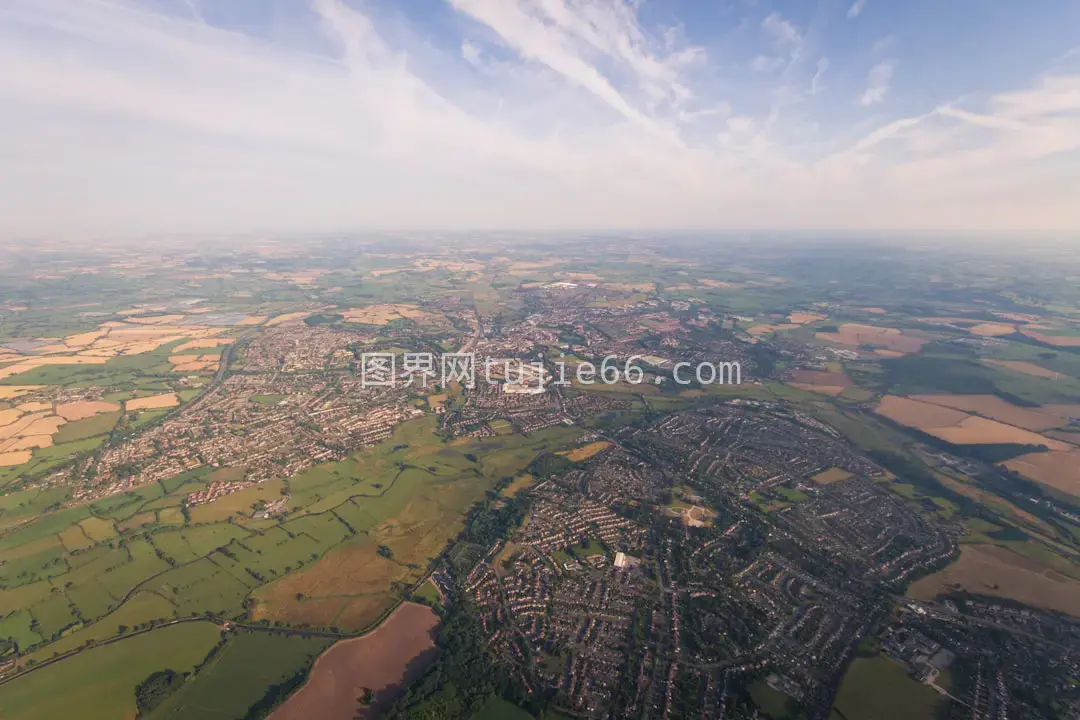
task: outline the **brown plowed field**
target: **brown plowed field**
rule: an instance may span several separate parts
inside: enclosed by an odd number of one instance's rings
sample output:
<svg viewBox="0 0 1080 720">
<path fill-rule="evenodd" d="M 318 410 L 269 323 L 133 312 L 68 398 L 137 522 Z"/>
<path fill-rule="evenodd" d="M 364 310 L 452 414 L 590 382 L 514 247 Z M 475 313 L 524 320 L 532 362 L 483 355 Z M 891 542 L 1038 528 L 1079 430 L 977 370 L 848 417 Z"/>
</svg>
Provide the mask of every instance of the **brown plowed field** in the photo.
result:
<svg viewBox="0 0 1080 720">
<path fill-rule="evenodd" d="M 433 634 L 440 620 L 428 606 L 405 602 L 377 628 L 365 636 L 336 643 L 318 658 L 305 685 L 269 716 L 271 720 L 350 720 L 357 718 L 374 718 L 400 695 L 406 682 L 415 678 L 435 656 Z M 358 713 L 357 698 L 363 695 L 364 689 L 373 690 L 375 701 L 371 706 Z"/>
</svg>

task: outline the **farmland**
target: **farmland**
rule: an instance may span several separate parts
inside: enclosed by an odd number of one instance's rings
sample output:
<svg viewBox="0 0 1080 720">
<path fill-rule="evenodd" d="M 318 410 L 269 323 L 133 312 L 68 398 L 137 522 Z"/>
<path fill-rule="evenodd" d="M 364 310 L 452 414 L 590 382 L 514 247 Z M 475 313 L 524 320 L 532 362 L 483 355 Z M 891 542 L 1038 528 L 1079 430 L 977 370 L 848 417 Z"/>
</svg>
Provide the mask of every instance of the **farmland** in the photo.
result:
<svg viewBox="0 0 1080 720">
<path fill-rule="evenodd" d="M 912 585 L 908 592 L 910 596 L 919 599 L 930 600 L 951 589 L 962 589 L 972 593 L 1009 598 L 1032 606 L 1050 609 L 1080 616 L 1080 581 L 1032 559 L 1017 554 L 1007 549 L 991 545 L 967 545 L 962 549 L 959 560 L 937 573 L 922 579 Z"/>
<path fill-rule="evenodd" d="M 357 711 L 357 700 L 365 688 L 374 694 L 374 704 L 362 711 L 361 718 L 376 718 L 378 708 L 387 706 L 406 678 L 406 668 L 417 669 L 415 663 L 433 651 L 432 634 L 438 622 L 437 616 L 424 605 L 404 603 L 374 631 L 362 637 L 339 642 L 326 651 L 314 664 L 306 684 L 271 716 L 272 720 L 306 720 L 315 717 L 331 720 L 352 720 Z"/>
<path fill-rule="evenodd" d="M 707 247 L 673 241 L 626 250 L 623 237 L 602 252 L 473 246 L 457 237 L 431 253 L 396 237 L 361 247 L 344 238 L 294 245 L 269 239 L 228 249 L 202 245 L 170 254 L 89 255 L 69 262 L 56 252 L 26 262 L 36 273 L 0 268 L 11 294 L 0 305 L 0 716 L 56 717 L 73 677 L 90 678 L 71 698 L 110 717 L 133 717 L 136 686 L 161 670 L 177 672 L 142 718 L 353 717 L 364 689 L 394 718 L 452 706 L 469 717 L 714 717 L 827 717 L 832 706 L 848 720 L 924 715 L 971 705 L 976 681 L 1009 688 L 1009 717 L 1043 717 L 1023 703 L 1060 692 L 1072 657 L 1024 638 L 1066 637 L 1079 610 L 1080 356 L 1068 343 L 1080 326 L 1080 294 L 1065 292 L 1057 261 L 1017 277 L 992 260 L 895 252 L 889 262 L 846 245 L 823 252 L 741 245 L 738 265 Z M 870 653 L 891 622 L 922 629 L 956 656 L 950 700 L 912 679 L 922 670 Z M 439 355 L 459 352 L 484 360 L 543 362 L 546 385 L 533 394 L 477 374 L 476 384 L 439 378 Z M 644 357 L 643 381 L 552 383 L 561 357 L 570 371 L 609 358 Z M 741 384 L 675 383 L 674 365 L 739 361 Z M 382 387 L 366 376 L 363 357 L 393 357 L 400 382 Z M 412 659 L 427 663 L 436 633 L 443 649 L 424 683 L 402 676 Z M 430 354 L 435 371 L 406 386 L 403 373 Z M 1023 644 L 1023 664 L 996 663 L 1009 655 L 996 644 Z M 929 614 L 908 608 L 905 592 Z M 965 636 L 992 627 L 993 638 Z"/>
<path fill-rule="evenodd" d="M 214 624 L 207 622 L 166 627 L 111 645 L 91 649 L 68 660 L 51 666 L 17 681 L 0 686 L 0 713 L 12 720 L 47 720 L 68 715 L 73 707 L 79 707 L 79 717 L 95 720 L 113 720 L 134 715 L 136 709 L 133 688 L 153 672 L 168 669 L 188 673 L 204 660 L 220 639 L 220 631 Z"/>
</svg>

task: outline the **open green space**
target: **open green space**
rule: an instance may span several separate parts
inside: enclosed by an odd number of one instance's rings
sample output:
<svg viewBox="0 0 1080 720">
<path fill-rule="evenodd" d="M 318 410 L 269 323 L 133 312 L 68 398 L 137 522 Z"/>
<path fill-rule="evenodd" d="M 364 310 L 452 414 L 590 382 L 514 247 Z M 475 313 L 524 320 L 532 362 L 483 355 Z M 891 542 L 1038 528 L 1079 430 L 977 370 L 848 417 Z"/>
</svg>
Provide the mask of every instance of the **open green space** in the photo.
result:
<svg viewBox="0 0 1080 720">
<path fill-rule="evenodd" d="M 882 655 L 869 658 L 857 657 L 852 663 L 840 686 L 834 705 L 845 720 L 908 720 L 912 718 L 935 718 L 944 701 L 942 697 L 935 691 L 910 677 L 903 665 Z"/>
<path fill-rule="evenodd" d="M 261 632 L 240 631 L 228 638 L 224 647 L 194 677 L 187 680 L 178 691 L 169 697 L 148 716 L 147 720 L 232 720 L 245 717 L 251 707 L 260 702 L 274 686 L 304 671 L 331 643 L 330 639 L 287 636 Z"/>
<path fill-rule="evenodd" d="M 194 622 L 162 628 L 105 646 L 93 648 L 0 686 L 0 714 L 7 720 L 51 720 L 72 716 L 75 708 L 80 720 L 114 720 L 133 717 L 136 709 L 134 687 L 154 672 L 169 669 L 182 673 L 191 671 L 206 658 L 210 651 L 220 640 L 220 629 L 210 622 Z"/>
</svg>

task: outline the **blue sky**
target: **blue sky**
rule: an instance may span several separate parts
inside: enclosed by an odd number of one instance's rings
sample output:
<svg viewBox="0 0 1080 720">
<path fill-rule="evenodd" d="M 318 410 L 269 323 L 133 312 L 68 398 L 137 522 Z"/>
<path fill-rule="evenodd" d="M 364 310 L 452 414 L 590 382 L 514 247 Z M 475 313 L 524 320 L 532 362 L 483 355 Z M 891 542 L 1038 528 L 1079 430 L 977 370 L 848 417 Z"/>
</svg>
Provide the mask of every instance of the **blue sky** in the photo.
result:
<svg viewBox="0 0 1080 720">
<path fill-rule="evenodd" d="M 0 4 L 0 234 L 18 237 L 176 232 L 289 232 L 382 229 L 485 229 L 663 228 L 906 231 L 1079 231 L 1080 216 L 1080 0 L 788 0 L 6 0 Z"/>
</svg>

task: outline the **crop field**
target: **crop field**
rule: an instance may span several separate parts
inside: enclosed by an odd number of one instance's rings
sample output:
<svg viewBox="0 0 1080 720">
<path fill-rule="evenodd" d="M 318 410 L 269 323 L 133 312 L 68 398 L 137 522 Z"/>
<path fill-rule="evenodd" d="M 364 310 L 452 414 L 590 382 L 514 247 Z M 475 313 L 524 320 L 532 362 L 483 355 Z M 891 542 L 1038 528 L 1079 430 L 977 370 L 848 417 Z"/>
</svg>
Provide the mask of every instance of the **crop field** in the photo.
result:
<svg viewBox="0 0 1080 720">
<path fill-rule="evenodd" d="M 1033 559 L 993 545 L 964 545 L 958 560 L 937 573 L 916 581 L 908 590 L 908 595 L 916 599 L 929 600 L 944 592 L 956 588 L 974 593 L 1009 598 L 1032 606 L 1056 610 L 1074 615 L 1080 615 L 1080 581 L 1067 576 L 1048 566 Z"/>
<path fill-rule="evenodd" d="M 1080 449 L 1027 454 L 1007 461 L 1003 465 L 1036 482 L 1075 496 L 1080 496 Z"/>
<path fill-rule="evenodd" d="M 1065 375 L 1056 371 L 1045 368 L 1032 362 L 1026 361 L 987 359 L 982 361 L 994 367 L 1003 368 L 1027 375 L 1042 378 L 1054 380 L 1063 379 Z"/>
<path fill-rule="evenodd" d="M 819 332 L 815 335 L 819 340 L 852 347 L 869 346 L 899 353 L 916 353 L 933 338 L 923 334 L 903 332 L 895 328 L 873 326 L 854 323 L 845 323 L 835 332 Z"/>
<path fill-rule="evenodd" d="M 611 446 L 611 443 L 604 441 L 598 441 L 567 451 L 561 451 L 559 454 L 574 462 L 581 462 L 590 458 Z"/>
<path fill-rule="evenodd" d="M 249 709 L 263 698 L 268 688 L 287 679 L 304 670 L 330 645 L 331 641 L 323 638 L 306 638 L 275 636 L 267 633 L 241 631 L 229 638 L 224 648 L 201 670 L 148 716 L 148 720 L 232 720 L 245 716 Z"/>
<path fill-rule="evenodd" d="M 404 603 L 376 629 L 363 637 L 338 642 L 316 660 L 306 684 L 270 716 L 272 720 L 308 720 L 312 718 L 339 718 L 355 717 L 358 698 L 366 688 L 373 691 L 375 702 L 357 717 L 373 718 L 390 703 L 406 676 L 406 669 L 419 670 L 417 659 L 434 658 L 433 634 L 439 619 L 428 606 L 412 603 Z"/>
<path fill-rule="evenodd" d="M 385 325 L 394 320 L 403 319 L 422 319 L 428 317 L 429 313 L 414 305 L 404 304 L 384 304 L 358 308 L 352 308 L 344 312 L 344 317 L 347 322 L 375 325 Z"/>
<path fill-rule="evenodd" d="M 1069 450 L 1070 445 L 1021 428 L 966 413 L 952 408 L 915 399 L 886 395 L 876 409 L 877 413 L 898 423 L 921 431 L 957 445 L 981 444 L 1017 444 L 1044 445 L 1053 450 Z M 1019 415 L 1022 408 L 1004 408 L 984 400 L 946 400 L 952 404 L 977 405 L 1005 414 Z M 931 396 L 938 402 L 947 401 L 938 396 Z"/>
<path fill-rule="evenodd" d="M 159 395 L 137 398 L 126 401 L 125 408 L 128 411 L 169 408 L 179 405 L 179 399 L 175 393 L 165 393 Z"/>
<path fill-rule="evenodd" d="M 940 406 L 977 414 L 1006 424 L 1037 432 L 1059 427 L 1068 424 L 1068 415 L 1055 412 L 1051 407 L 1027 408 L 1016 406 L 995 395 L 914 395 L 911 399 Z"/>
<path fill-rule="evenodd" d="M 220 638 L 219 628 L 208 621 L 163 628 L 107 646 L 93 648 L 22 678 L 0 686 L 0 714 L 7 720 L 49 720 L 70 715 L 72 708 L 79 708 L 77 717 L 88 720 L 114 720 L 134 717 L 136 709 L 134 687 L 152 673 L 169 668 L 179 672 L 187 672 L 203 661 Z"/>
</svg>

